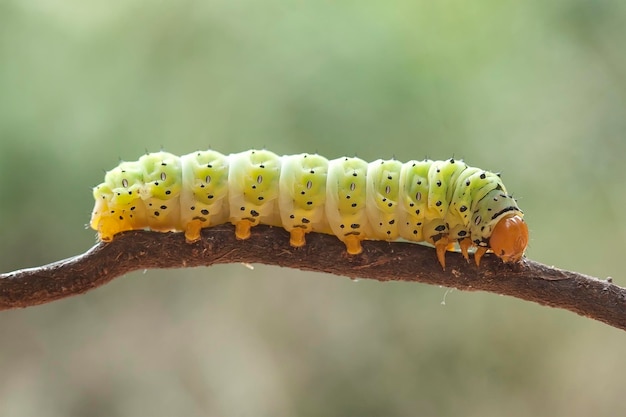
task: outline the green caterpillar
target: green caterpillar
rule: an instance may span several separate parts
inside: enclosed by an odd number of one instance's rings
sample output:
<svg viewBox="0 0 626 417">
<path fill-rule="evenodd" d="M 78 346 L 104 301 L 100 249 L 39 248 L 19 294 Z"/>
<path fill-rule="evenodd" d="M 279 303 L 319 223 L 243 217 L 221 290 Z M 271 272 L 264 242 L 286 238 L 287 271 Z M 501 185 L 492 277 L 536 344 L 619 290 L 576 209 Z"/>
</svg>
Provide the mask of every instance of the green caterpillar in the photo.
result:
<svg viewBox="0 0 626 417">
<path fill-rule="evenodd" d="M 295 247 L 304 246 L 306 233 L 315 232 L 335 235 L 345 243 L 348 253 L 354 255 L 362 252 L 361 241 L 366 239 L 391 241 L 401 239 L 434 244 L 440 264 L 445 268 L 445 251 L 457 243 L 467 260 L 470 247 L 476 247 L 475 260 L 478 265 L 485 252 L 490 249 L 505 262 L 516 262 L 522 258 L 528 242 L 528 229 L 522 218 L 523 214 L 497 174 L 471 167 L 459 160 L 401 162 L 396 160 L 378 160 L 368 163 L 358 158 L 344 157 L 332 160 L 313 154 L 279 156 L 267 150 L 252 150 L 226 156 L 208 149 L 179 157 L 165 152 L 150 153 L 133 162 L 124 162 L 106 174 L 104 182 L 93 189 L 95 203 L 90 224 L 102 241 L 110 241 L 120 232 L 147 228 L 159 231 L 184 231 L 187 242 L 199 241 L 201 229 L 228 222 L 235 224 L 237 239 L 249 238 L 251 227 L 260 224 L 279 226 L 290 232 L 290 244 Z"/>
</svg>

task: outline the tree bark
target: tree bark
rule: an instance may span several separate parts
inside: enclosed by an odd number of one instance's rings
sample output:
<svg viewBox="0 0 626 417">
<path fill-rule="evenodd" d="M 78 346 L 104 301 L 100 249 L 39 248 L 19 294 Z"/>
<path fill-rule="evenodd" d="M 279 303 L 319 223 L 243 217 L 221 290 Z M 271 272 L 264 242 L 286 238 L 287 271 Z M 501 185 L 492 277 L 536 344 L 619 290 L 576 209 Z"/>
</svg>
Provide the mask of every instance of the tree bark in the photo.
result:
<svg viewBox="0 0 626 417">
<path fill-rule="evenodd" d="M 364 253 L 354 256 L 348 255 L 342 243 L 334 236 L 314 233 L 307 235 L 307 245 L 301 248 L 290 248 L 288 234 L 284 229 L 265 226 L 256 226 L 250 239 L 244 241 L 236 240 L 232 225 L 223 225 L 202 230 L 202 240 L 192 244 L 187 244 L 182 233 L 162 233 L 146 231 L 136 231 L 120 234 L 110 243 L 99 243 L 83 254 L 47 265 L 0 274 L 0 310 L 29 307 L 87 292 L 131 271 L 155 268 L 178 268 L 204 266 L 227 263 L 258 263 L 333 274 L 353 278 L 373 279 L 381 281 L 401 281 L 418 282 L 449 287 L 467 291 L 483 291 L 507 295 L 552 307 L 565 309 L 626 331 L 626 289 L 613 284 L 610 280 L 602 280 L 578 273 L 551 267 L 526 259 L 516 264 L 504 264 L 495 256 L 487 254 L 479 267 L 465 261 L 460 253 L 450 252 L 446 255 L 447 267 L 444 271 L 437 261 L 434 249 L 413 243 L 374 241 L 363 241 Z"/>
</svg>

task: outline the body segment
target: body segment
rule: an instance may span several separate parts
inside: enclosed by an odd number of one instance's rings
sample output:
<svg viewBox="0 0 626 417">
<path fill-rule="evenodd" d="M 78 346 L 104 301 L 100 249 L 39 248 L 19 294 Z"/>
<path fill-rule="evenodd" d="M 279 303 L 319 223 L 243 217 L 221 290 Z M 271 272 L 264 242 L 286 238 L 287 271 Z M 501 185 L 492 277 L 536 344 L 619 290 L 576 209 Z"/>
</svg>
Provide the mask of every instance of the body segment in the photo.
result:
<svg viewBox="0 0 626 417">
<path fill-rule="evenodd" d="M 229 161 L 227 157 L 217 152 L 211 150 L 207 151 L 201 151 L 181 156 L 182 182 L 182 188 L 180 197 L 181 215 L 181 224 L 184 229 L 187 242 L 193 242 L 200 239 L 200 229 L 227 222 L 229 216 L 228 197 L 229 187 L 228 183 Z"/>
<path fill-rule="evenodd" d="M 282 157 L 281 171 L 279 183 L 279 203 L 280 219 L 283 227 L 290 232 L 290 244 L 295 247 L 302 247 L 305 243 L 305 234 L 313 231 L 323 233 L 332 233 L 325 214 L 326 198 L 326 190 L 329 160 L 321 156 L 310 154 L 299 154 Z"/>
<path fill-rule="evenodd" d="M 399 236 L 399 207 L 401 195 L 400 182 L 402 163 L 396 160 L 378 160 L 368 164 L 367 178 L 366 209 L 371 231 L 368 237 L 372 239 L 385 240 L 396 240 Z"/>
<path fill-rule="evenodd" d="M 366 209 L 367 172 L 368 166 L 367 162 L 355 157 L 345 157 L 329 161 L 329 167 L 327 185 L 326 214 L 332 233 L 345 243 L 347 250 L 349 254 L 359 254 L 362 250 L 360 242 L 371 235 Z"/>
</svg>

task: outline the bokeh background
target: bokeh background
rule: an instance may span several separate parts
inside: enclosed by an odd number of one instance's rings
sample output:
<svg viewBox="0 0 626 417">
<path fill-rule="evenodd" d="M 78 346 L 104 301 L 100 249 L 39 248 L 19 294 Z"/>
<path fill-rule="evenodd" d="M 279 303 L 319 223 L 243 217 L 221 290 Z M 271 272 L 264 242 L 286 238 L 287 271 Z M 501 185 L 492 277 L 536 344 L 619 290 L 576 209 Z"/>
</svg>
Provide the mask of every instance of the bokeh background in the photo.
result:
<svg viewBox="0 0 626 417">
<path fill-rule="evenodd" d="M 619 0 L 444 1 L 212 0 L 147 1 L 1 0 L 0 11 L 0 272 L 40 265 L 84 252 L 96 242 L 94 232 L 85 228 L 92 205 L 91 189 L 120 159 L 133 160 L 148 150 L 164 149 L 179 154 L 210 147 L 229 153 L 262 146 L 281 154 L 316 151 L 330 158 L 356 154 L 365 159 L 395 156 L 402 160 L 455 156 L 477 166 L 500 172 L 525 211 L 532 235 L 529 258 L 625 284 L 623 262 L 626 245 L 624 156 L 626 152 L 626 2 Z M 626 338 L 624 332 L 574 314 L 492 294 L 463 292 L 418 284 L 367 282 L 273 267 L 232 265 L 207 268 L 133 273 L 85 295 L 29 309 L 0 313 L 0 416 L 209 416 L 374 415 L 485 416 L 614 416 L 626 412 L 622 389 L 626 384 Z"/>
</svg>

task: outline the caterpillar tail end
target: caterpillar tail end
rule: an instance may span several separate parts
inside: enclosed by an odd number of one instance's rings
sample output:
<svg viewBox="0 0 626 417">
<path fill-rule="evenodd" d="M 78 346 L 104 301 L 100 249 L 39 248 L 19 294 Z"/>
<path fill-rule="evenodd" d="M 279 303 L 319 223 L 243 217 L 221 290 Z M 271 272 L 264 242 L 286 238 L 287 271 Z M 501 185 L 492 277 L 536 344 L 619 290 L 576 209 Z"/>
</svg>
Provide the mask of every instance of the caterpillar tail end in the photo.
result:
<svg viewBox="0 0 626 417">
<path fill-rule="evenodd" d="M 242 240 L 248 239 L 250 237 L 251 233 L 250 231 L 253 224 L 251 221 L 244 219 L 239 221 L 235 224 L 235 234 L 237 239 Z"/>
<path fill-rule="evenodd" d="M 114 236 L 124 231 L 133 230 L 133 227 L 125 221 L 114 220 L 113 218 L 102 218 L 98 223 L 97 230 L 99 239 L 104 242 L 110 242 L 113 240 Z"/>
<path fill-rule="evenodd" d="M 358 236 L 354 235 L 349 235 L 345 237 L 344 244 L 346 245 L 346 249 L 349 255 L 357 255 L 361 253 L 362 251 L 361 241 Z"/>
<path fill-rule="evenodd" d="M 290 231 L 290 245 L 293 247 L 301 247 L 305 246 L 306 243 L 305 236 L 306 233 L 304 229 L 300 228 L 295 228 Z"/>
<path fill-rule="evenodd" d="M 113 235 L 109 234 L 104 234 L 100 232 L 98 232 L 98 239 L 103 242 L 107 243 L 112 241 L 113 239 Z"/>
<path fill-rule="evenodd" d="M 197 219 L 192 219 L 185 227 L 185 239 L 187 243 L 192 243 L 200 240 L 201 236 L 200 232 L 202 228 L 203 223 Z"/>
</svg>

